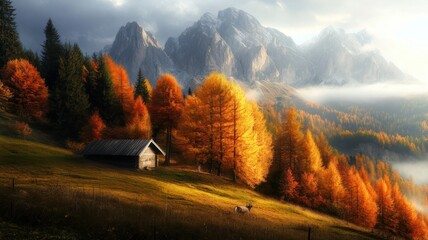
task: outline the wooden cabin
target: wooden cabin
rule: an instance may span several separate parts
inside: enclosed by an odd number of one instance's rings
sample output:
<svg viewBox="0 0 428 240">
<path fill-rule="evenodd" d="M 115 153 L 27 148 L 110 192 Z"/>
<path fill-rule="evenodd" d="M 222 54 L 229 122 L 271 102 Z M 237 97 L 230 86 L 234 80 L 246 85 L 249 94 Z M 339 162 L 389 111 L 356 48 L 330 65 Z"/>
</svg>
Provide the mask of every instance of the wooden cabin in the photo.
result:
<svg viewBox="0 0 428 240">
<path fill-rule="evenodd" d="M 156 167 L 160 165 L 161 157 L 165 156 L 164 151 L 151 139 L 127 139 L 125 140 L 97 140 L 90 143 L 85 149 L 83 153 L 85 157 L 102 161 L 108 162 L 115 165 L 137 168 L 138 169 L 142 169 L 150 167 Z"/>
</svg>

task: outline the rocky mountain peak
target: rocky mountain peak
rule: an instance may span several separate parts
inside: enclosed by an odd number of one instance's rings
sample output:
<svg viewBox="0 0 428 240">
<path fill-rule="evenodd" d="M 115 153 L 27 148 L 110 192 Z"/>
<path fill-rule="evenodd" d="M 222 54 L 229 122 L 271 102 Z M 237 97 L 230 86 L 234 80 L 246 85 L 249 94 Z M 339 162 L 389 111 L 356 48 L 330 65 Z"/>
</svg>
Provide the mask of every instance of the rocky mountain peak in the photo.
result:
<svg viewBox="0 0 428 240">
<path fill-rule="evenodd" d="M 342 85 L 350 83 L 372 83 L 381 81 L 400 80 L 404 80 L 406 77 L 397 67 L 388 61 L 376 50 L 372 47 L 372 39 L 369 33 L 365 30 L 355 33 L 348 33 L 343 29 L 330 26 L 321 31 L 317 38 L 311 43 L 302 47 L 307 59 L 311 60 L 314 67 L 313 78 L 308 80 L 304 85 Z"/>
<path fill-rule="evenodd" d="M 124 26 L 122 26 L 117 34 L 112 46 L 109 52 L 112 58 L 127 69 L 131 81 L 136 81 L 137 74 L 140 68 L 141 68 L 145 76 L 153 83 L 155 82 L 159 75 L 165 72 L 170 72 L 174 68 L 170 58 L 166 55 L 157 39 L 150 32 L 146 31 L 136 22 L 129 22 Z"/>
<path fill-rule="evenodd" d="M 135 22 L 129 22 L 124 26 L 121 27 L 117 35 L 116 34 L 116 39 L 120 39 L 120 43 L 129 45 L 132 44 L 141 44 L 147 47 L 148 46 L 152 46 L 156 47 L 161 48 L 160 44 L 154 36 L 149 31 L 145 31 L 138 23 L 134 21 Z"/>
<path fill-rule="evenodd" d="M 128 23 L 120 29 L 110 51 L 110 55 L 117 61 L 125 66 L 134 81 L 139 67 L 153 83 L 161 73 L 168 72 L 175 73 L 183 85 L 192 86 L 192 81 L 203 77 L 212 71 L 217 71 L 241 81 L 251 86 L 255 86 L 258 81 L 267 81 L 288 84 L 292 86 L 319 85 L 341 85 L 351 83 L 370 83 L 397 79 L 402 80 L 406 77 L 395 65 L 389 62 L 373 47 L 372 38 L 368 32 L 364 30 L 356 33 L 348 33 L 343 29 L 330 26 L 321 31 L 319 35 L 310 43 L 300 46 L 296 45 L 292 38 L 275 29 L 262 26 L 256 18 L 241 10 L 234 8 L 228 8 L 218 12 L 217 16 L 210 13 L 203 14 L 200 19 L 190 26 L 177 37 L 168 38 L 164 50 L 151 32 L 146 31 L 136 22 Z"/>
</svg>

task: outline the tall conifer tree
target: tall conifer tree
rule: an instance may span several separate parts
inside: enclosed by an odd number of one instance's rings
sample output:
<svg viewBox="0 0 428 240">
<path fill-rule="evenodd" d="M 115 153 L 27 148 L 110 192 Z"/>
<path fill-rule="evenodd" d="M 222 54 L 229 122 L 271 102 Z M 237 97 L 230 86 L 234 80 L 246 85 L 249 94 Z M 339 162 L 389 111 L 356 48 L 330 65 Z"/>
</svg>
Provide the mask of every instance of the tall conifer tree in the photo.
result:
<svg viewBox="0 0 428 240">
<path fill-rule="evenodd" d="M 116 119 L 118 115 L 121 115 L 120 110 L 120 103 L 115 95 L 112 77 L 109 72 L 104 57 L 100 56 L 98 59 L 97 69 L 98 68 L 96 84 L 97 86 L 97 91 L 95 92 L 94 101 L 95 109 L 97 109 L 102 117 L 105 121 L 108 126 L 116 125 Z"/>
<path fill-rule="evenodd" d="M 19 39 L 19 35 L 16 29 L 15 16 L 15 10 L 12 5 L 10 0 L 0 0 L 0 68 L 4 65 L 10 60 L 15 59 L 21 57 L 23 51 L 21 43 Z"/>
<path fill-rule="evenodd" d="M 74 45 L 73 47 L 66 45 L 64 57 L 59 60 L 59 79 L 54 91 L 52 104 L 54 104 L 53 108 L 56 115 L 57 123 L 61 130 L 65 132 L 67 137 L 78 137 L 78 133 L 88 120 L 89 112 L 89 105 L 88 96 L 86 93 L 82 75 L 84 59 L 82 54 L 78 46 Z"/>
<path fill-rule="evenodd" d="M 44 79 L 49 90 L 54 90 L 56 82 L 58 78 L 59 60 L 63 51 L 62 45 L 61 44 L 60 37 L 56 29 L 53 24 L 51 19 L 49 19 L 44 30 L 45 40 L 42 46 L 43 47 L 42 51 L 41 68 L 41 74 Z"/>
<path fill-rule="evenodd" d="M 147 87 L 147 79 L 145 79 L 145 77 L 142 72 L 140 68 L 139 70 L 136 84 L 135 93 L 135 99 L 137 99 L 139 95 L 140 96 L 141 96 L 145 104 L 151 103 L 150 102 L 150 95 L 149 91 Z"/>
</svg>

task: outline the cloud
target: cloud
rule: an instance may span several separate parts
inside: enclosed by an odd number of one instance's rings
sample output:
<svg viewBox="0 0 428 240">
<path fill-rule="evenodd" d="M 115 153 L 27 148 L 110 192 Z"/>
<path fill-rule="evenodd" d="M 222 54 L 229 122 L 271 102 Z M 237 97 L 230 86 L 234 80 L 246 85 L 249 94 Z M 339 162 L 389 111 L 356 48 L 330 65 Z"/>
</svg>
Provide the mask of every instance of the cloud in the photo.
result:
<svg viewBox="0 0 428 240">
<path fill-rule="evenodd" d="M 84 51 L 90 54 L 101 49 L 113 39 L 119 28 L 130 21 L 136 21 L 154 33 L 161 43 L 165 43 L 169 36 L 177 37 L 186 27 L 192 25 L 204 12 L 210 12 L 216 15 L 218 11 L 230 7 L 235 7 L 243 10 L 255 16 L 265 26 L 277 28 L 294 39 L 299 44 L 309 40 L 315 36 L 326 26 L 331 25 L 353 31 L 367 29 L 376 39 L 376 46 L 385 55 L 405 71 L 419 78 L 424 78 L 426 66 L 423 56 L 428 55 L 428 33 L 424 30 L 428 23 L 428 1 L 422 0 L 415 0 L 410 4 L 404 1 L 374 0 L 332 0 L 328 1 L 312 0 L 238 0 L 234 1 L 220 0 L 206 0 L 202 1 L 192 0 L 93 0 L 89 1 L 79 0 L 28 0 L 24 1 L 14 0 L 13 4 L 16 9 L 18 29 L 25 47 L 39 51 L 43 40 L 43 29 L 49 16 L 53 21 L 64 41 L 78 42 Z"/>
<path fill-rule="evenodd" d="M 409 160 L 406 162 L 396 162 L 392 163 L 393 168 L 398 171 L 400 175 L 406 178 L 411 178 L 418 184 L 428 184 L 428 177 L 426 173 L 428 170 L 428 161 L 425 160 L 421 161 L 417 161 L 413 159 L 414 160 Z"/>
<path fill-rule="evenodd" d="M 299 89 L 298 92 L 304 99 L 315 102 L 324 103 L 332 101 L 342 101 L 371 102 L 387 98 L 396 97 L 410 97 L 426 95 L 428 96 L 428 84 L 417 82 L 408 82 L 398 83 L 384 82 L 382 83 L 378 83 L 366 85 L 347 85 L 338 87 L 336 86 L 331 86 L 311 87 Z"/>
</svg>

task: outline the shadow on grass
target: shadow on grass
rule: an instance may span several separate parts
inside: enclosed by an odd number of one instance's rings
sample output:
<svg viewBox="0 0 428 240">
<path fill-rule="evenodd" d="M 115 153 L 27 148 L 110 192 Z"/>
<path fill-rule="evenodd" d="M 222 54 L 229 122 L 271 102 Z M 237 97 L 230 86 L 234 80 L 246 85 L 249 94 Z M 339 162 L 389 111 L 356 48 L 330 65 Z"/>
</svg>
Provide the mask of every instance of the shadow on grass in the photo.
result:
<svg viewBox="0 0 428 240">
<path fill-rule="evenodd" d="M 377 238 L 379 237 L 375 235 L 374 234 L 369 232 L 361 231 L 360 230 L 349 227 L 343 226 L 333 226 L 334 229 L 342 230 L 346 232 L 345 234 L 350 232 L 366 237 L 370 239 Z"/>
<path fill-rule="evenodd" d="M 168 167 L 160 167 L 158 168 L 157 168 L 152 171 L 142 172 L 144 175 L 148 175 L 154 179 L 166 182 L 177 183 L 198 184 L 202 183 L 206 183 L 207 177 L 208 176 L 202 176 L 205 174 L 199 174 L 194 172 L 182 170 L 173 169 Z"/>
</svg>

